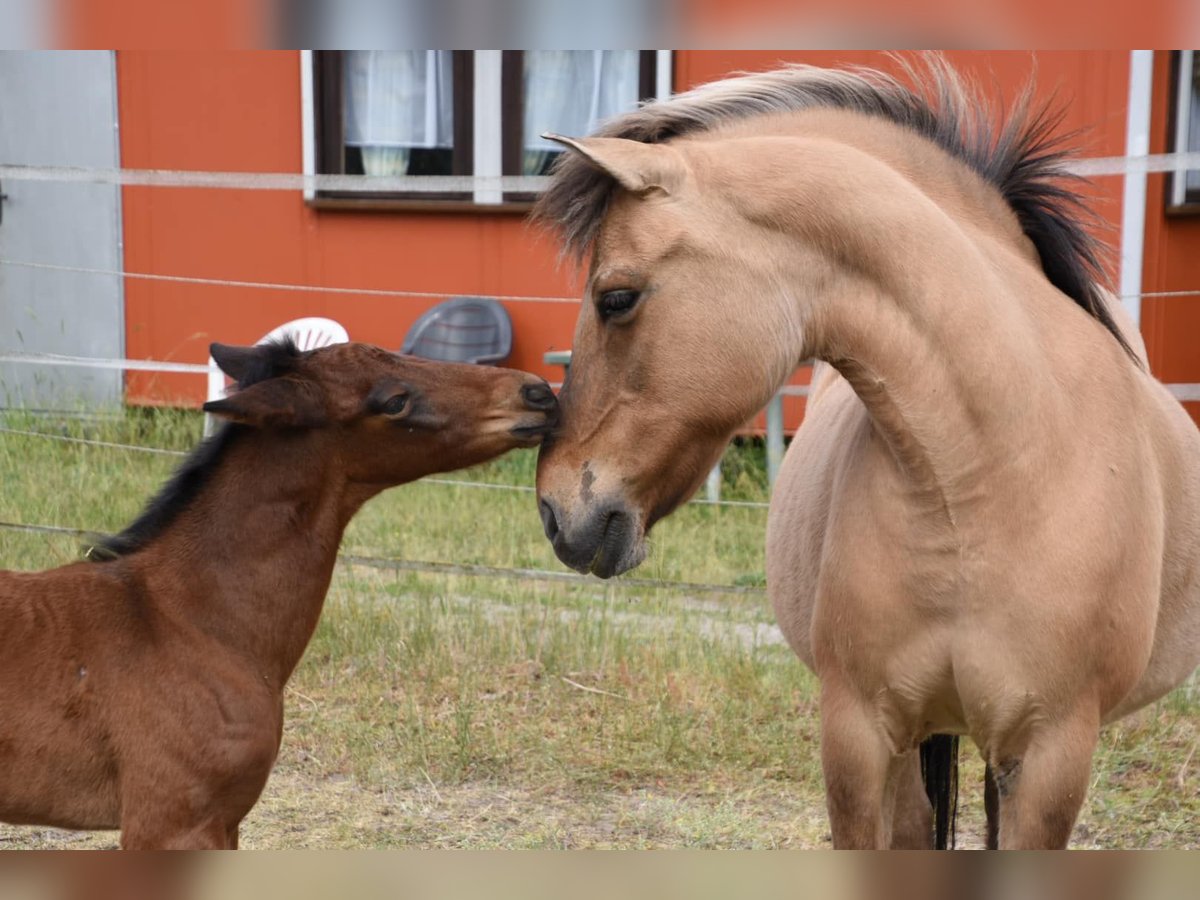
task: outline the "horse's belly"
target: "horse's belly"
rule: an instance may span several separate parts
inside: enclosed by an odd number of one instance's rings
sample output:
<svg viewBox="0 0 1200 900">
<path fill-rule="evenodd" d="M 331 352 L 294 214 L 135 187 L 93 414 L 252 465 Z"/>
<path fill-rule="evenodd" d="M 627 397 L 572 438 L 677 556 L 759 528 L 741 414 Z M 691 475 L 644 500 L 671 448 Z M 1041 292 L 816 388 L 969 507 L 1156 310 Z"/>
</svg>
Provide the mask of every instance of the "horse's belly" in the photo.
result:
<svg viewBox="0 0 1200 900">
<path fill-rule="evenodd" d="M 831 501 L 834 456 L 828 451 L 838 431 L 823 413 L 829 406 L 813 405 L 785 455 L 773 490 L 768 516 L 766 556 L 767 587 L 780 629 L 793 650 L 811 668 L 815 669 L 810 637 L 812 618 L 820 575 L 821 556 Z"/>
<path fill-rule="evenodd" d="M 1020 731 L 1024 723 L 1085 697 L 1098 698 L 1102 717 L 1110 721 L 1152 702 L 1182 681 L 1200 660 L 1200 474 L 1189 469 L 1167 486 L 1150 480 L 1155 468 L 1133 457 L 1110 469 L 1077 471 L 1057 488 L 1073 502 L 1054 503 L 1043 497 L 1029 507 L 1048 511 L 1039 531 L 968 534 L 969 556 L 946 555 L 937 534 L 928 529 L 883 530 L 875 507 L 893 496 L 864 432 L 865 413 L 844 384 L 833 384 L 813 407 L 783 461 L 768 519 L 767 562 L 768 592 L 784 635 L 800 658 L 824 679 L 831 661 L 865 695 L 881 702 L 880 716 L 896 718 L 898 741 L 906 728 L 987 735 Z M 1112 522 L 1134 522 L 1136 540 L 1114 530 Z M 956 591 L 947 575 L 956 565 L 963 576 Z M 1120 491 L 1112 490 L 1111 472 L 1121 471 Z"/>
<path fill-rule="evenodd" d="M 766 559 L 768 592 L 781 629 L 792 648 L 808 666 L 821 675 L 817 651 L 826 651 L 828 631 L 855 635 L 856 655 L 869 654 L 868 645 L 900 620 L 928 617 L 958 565 L 957 548 L 940 527 L 929 528 L 926 521 L 911 529 L 905 516 L 883 507 L 898 496 L 895 467 L 874 433 L 864 407 L 843 380 L 825 385 L 819 403 L 811 407 L 782 463 L 769 509 Z M 825 638 L 813 633 L 824 622 Z"/>
<path fill-rule="evenodd" d="M 1160 635 L 1156 636 L 1155 645 L 1143 674 L 1131 691 L 1113 708 L 1104 712 L 1104 724 L 1116 721 L 1154 702 L 1182 684 L 1200 666 L 1200 598 L 1194 601 L 1197 622 L 1191 623 L 1192 640 L 1188 643 L 1162 639 L 1160 630 L 1181 624 L 1176 622 L 1163 623 L 1161 614 L 1158 623 Z"/>
</svg>

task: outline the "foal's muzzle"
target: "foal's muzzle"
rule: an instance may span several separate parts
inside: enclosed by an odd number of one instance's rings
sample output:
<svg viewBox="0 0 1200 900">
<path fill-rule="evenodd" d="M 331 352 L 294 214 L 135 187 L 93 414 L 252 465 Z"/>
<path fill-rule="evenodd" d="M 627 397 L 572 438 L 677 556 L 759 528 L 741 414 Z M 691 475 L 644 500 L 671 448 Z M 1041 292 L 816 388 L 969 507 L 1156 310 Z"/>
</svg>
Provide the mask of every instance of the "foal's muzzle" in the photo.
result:
<svg viewBox="0 0 1200 900">
<path fill-rule="evenodd" d="M 519 398 L 522 409 L 532 414 L 522 420 L 520 424 L 512 428 L 511 432 L 514 437 L 524 440 L 540 439 L 551 433 L 559 424 L 559 412 L 557 399 L 548 384 L 543 380 L 530 375 L 529 380 L 519 389 Z"/>
<path fill-rule="evenodd" d="M 543 381 L 539 380 L 525 384 L 520 391 L 522 400 L 528 409 L 547 412 L 557 409 L 557 401 L 549 385 Z"/>
</svg>

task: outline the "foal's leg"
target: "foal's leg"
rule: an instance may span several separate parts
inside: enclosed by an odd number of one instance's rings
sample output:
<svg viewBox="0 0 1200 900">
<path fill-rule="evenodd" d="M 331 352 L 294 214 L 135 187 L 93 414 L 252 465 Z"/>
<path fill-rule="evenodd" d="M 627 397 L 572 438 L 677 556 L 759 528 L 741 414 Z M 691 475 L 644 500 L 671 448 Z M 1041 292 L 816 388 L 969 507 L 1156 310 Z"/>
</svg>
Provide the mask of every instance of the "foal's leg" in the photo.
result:
<svg viewBox="0 0 1200 900">
<path fill-rule="evenodd" d="M 231 835 L 236 842 L 237 825 L 230 827 L 227 816 L 212 810 L 191 808 L 179 799 L 187 795 L 191 785 L 180 784 L 169 801 L 160 795 L 145 791 L 128 790 L 126 797 L 136 798 L 135 802 L 125 801 L 121 823 L 121 848 L 132 850 L 209 849 L 229 849 Z"/>
<path fill-rule="evenodd" d="M 122 825 L 121 848 L 127 850 L 175 850 L 234 849 L 229 845 L 230 831 L 224 823 L 214 821 L 190 827 L 168 826 L 159 823 L 133 821 Z M 236 828 L 233 835 L 236 842 Z"/>
<path fill-rule="evenodd" d="M 1021 756 L 992 759 L 999 806 L 999 848 L 1004 849 L 1061 849 L 1067 846 L 1087 789 L 1094 750 L 1098 740 L 1099 720 L 1095 710 L 1077 713 L 1068 719 L 1043 725 L 1035 731 Z"/>
<path fill-rule="evenodd" d="M 837 689 L 826 682 L 822 686 L 821 709 L 821 751 L 833 845 L 836 849 L 886 849 L 888 844 L 888 824 L 885 817 L 885 801 L 891 764 L 891 754 L 870 714 L 851 693 Z"/>
<path fill-rule="evenodd" d="M 919 751 L 915 750 L 894 759 L 891 769 L 894 795 L 891 822 L 891 838 L 890 845 L 892 849 L 933 849 L 933 811 L 922 781 Z"/>
</svg>

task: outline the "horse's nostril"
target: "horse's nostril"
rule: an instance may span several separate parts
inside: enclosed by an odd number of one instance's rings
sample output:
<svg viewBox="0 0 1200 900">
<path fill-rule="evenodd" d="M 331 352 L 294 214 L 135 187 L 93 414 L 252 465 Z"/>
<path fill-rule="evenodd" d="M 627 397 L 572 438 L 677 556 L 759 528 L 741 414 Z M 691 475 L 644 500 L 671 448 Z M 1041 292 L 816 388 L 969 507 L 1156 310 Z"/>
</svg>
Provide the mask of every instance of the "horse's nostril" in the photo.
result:
<svg viewBox="0 0 1200 900">
<path fill-rule="evenodd" d="M 553 508 L 549 502 L 545 499 L 539 500 L 539 510 L 547 539 L 553 542 L 559 533 L 559 525 Z"/>
<path fill-rule="evenodd" d="M 541 411 L 551 410 L 556 404 L 556 399 L 551 389 L 544 383 L 525 384 L 520 391 L 522 399 L 528 408 Z"/>
</svg>

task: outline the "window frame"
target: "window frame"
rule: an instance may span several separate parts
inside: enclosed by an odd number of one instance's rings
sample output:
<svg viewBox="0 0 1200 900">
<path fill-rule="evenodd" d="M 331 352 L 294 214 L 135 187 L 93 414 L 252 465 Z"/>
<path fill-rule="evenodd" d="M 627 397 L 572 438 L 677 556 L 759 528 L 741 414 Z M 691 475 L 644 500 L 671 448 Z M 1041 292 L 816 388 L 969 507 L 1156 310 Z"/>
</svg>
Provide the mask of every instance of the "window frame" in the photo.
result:
<svg viewBox="0 0 1200 900">
<path fill-rule="evenodd" d="M 344 51 L 312 50 L 311 57 L 312 92 L 306 103 L 312 110 L 313 174 L 346 174 L 346 158 L 344 107 Z M 472 175 L 474 168 L 474 53 L 470 51 L 452 51 L 453 93 L 453 150 L 451 175 Z M 444 210 L 458 204 L 476 207 L 469 193 L 435 193 L 316 191 L 305 196 L 311 205 L 330 208 L 379 209 L 398 209 L 429 208 Z"/>
<path fill-rule="evenodd" d="M 479 172 L 520 176 L 523 134 L 523 51 L 454 51 L 454 151 L 452 175 L 470 175 Z M 305 174 L 345 174 L 343 51 L 301 51 L 302 115 Z M 455 212 L 527 212 L 538 198 L 535 192 L 506 192 L 490 202 L 470 193 L 413 193 L 320 191 L 307 188 L 303 196 L 310 207 L 325 209 Z M 673 87 L 674 51 L 641 51 L 639 57 L 639 100 L 668 97 Z M 489 108 L 488 98 L 477 105 L 478 76 L 487 74 L 486 66 L 495 61 L 477 61 L 477 54 L 499 54 L 500 85 L 491 98 L 499 97 L 499 109 Z M 498 124 L 498 145 L 478 140 L 479 133 L 496 136 Z"/>
<path fill-rule="evenodd" d="M 1200 64 L 1200 54 L 1192 50 L 1181 50 L 1171 52 L 1170 82 L 1171 86 L 1167 140 L 1169 151 L 1174 152 L 1187 152 L 1191 128 L 1200 129 L 1200 121 L 1194 120 L 1191 115 L 1193 93 L 1198 90 L 1196 78 L 1197 68 Z M 1165 182 L 1165 209 L 1169 215 L 1200 215 L 1200 187 L 1188 189 L 1186 183 L 1186 172 L 1195 170 L 1180 168 L 1168 172 Z"/>
<path fill-rule="evenodd" d="M 505 50 L 502 57 L 502 99 L 501 103 L 502 153 L 502 171 L 504 175 L 522 175 L 524 120 L 524 50 Z M 638 103 L 658 97 L 663 85 L 658 78 L 658 66 L 661 61 L 659 51 L 639 50 Z M 509 192 L 505 194 L 505 201 L 531 204 L 536 201 L 536 194 Z"/>
</svg>

